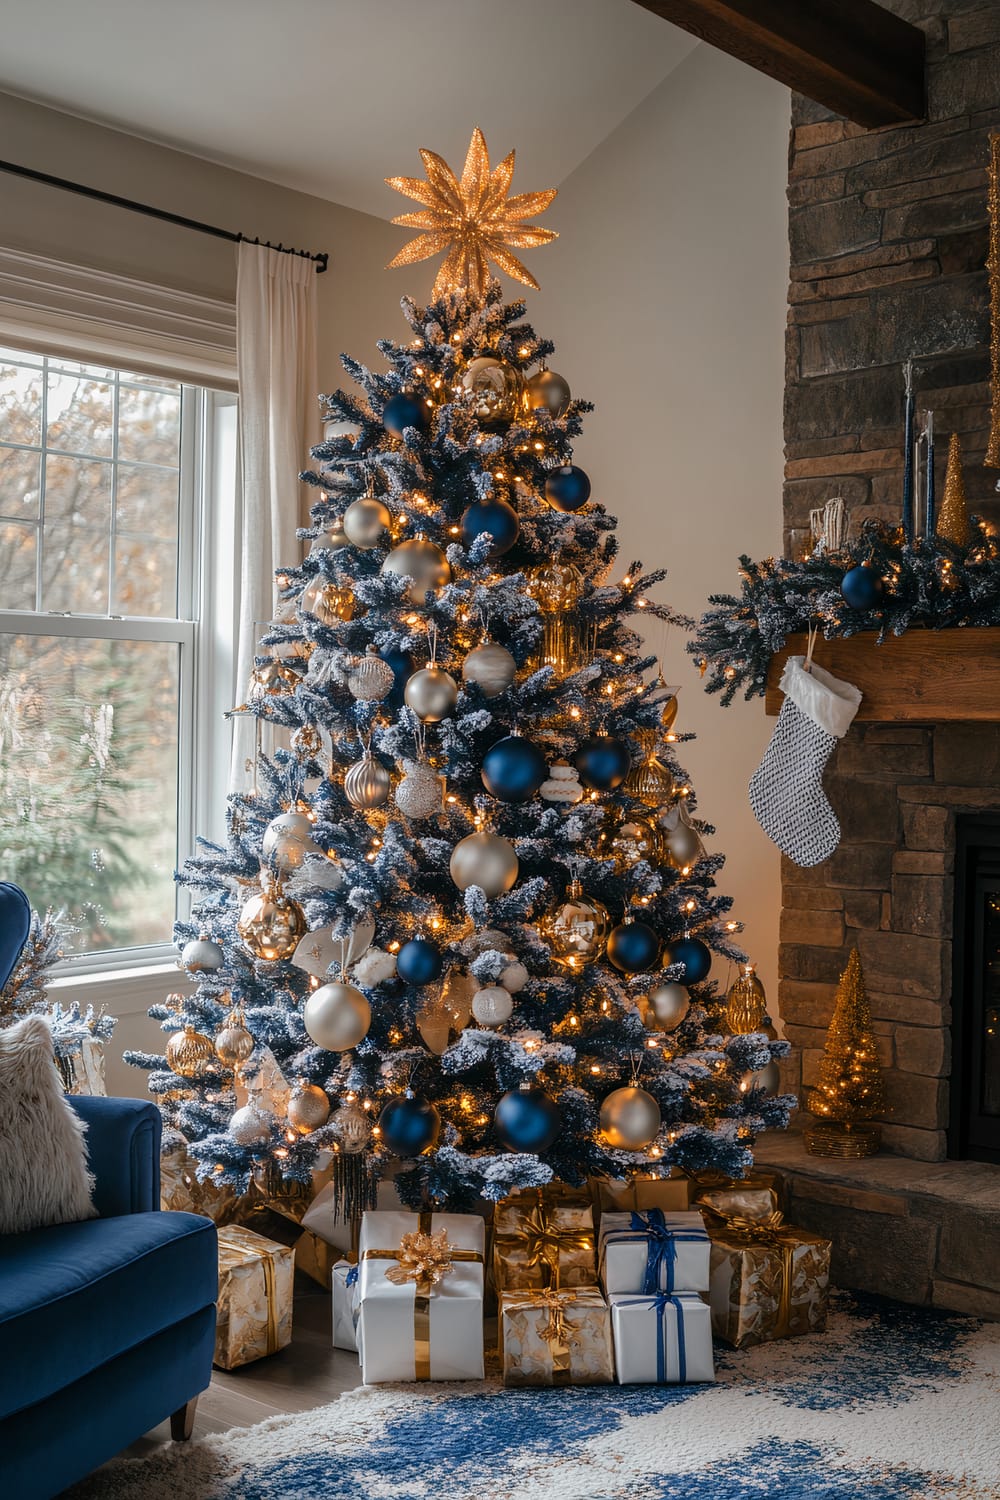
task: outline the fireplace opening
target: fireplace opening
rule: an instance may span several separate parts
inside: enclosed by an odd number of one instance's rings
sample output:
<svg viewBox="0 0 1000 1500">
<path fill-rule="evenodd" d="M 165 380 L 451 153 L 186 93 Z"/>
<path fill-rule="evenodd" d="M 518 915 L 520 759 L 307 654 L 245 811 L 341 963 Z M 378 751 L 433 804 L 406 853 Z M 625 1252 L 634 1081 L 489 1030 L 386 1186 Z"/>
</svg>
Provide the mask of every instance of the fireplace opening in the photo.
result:
<svg viewBox="0 0 1000 1500">
<path fill-rule="evenodd" d="M 955 911 L 953 952 L 951 1120 L 948 1135 L 948 1155 L 953 1158 L 1000 1162 L 1000 813 L 961 815 L 956 822 Z"/>
</svg>

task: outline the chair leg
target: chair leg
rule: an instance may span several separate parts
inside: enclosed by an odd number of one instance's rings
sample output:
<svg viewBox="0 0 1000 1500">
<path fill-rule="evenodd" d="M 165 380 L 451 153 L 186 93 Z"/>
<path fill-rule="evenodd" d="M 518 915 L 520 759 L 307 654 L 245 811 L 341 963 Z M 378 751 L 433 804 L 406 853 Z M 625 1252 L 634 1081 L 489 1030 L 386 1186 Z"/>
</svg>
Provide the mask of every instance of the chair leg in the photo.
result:
<svg viewBox="0 0 1000 1500">
<path fill-rule="evenodd" d="M 171 1414 L 170 1420 L 171 1438 L 175 1441 L 186 1441 L 191 1438 L 193 1430 L 198 1396 L 188 1401 L 183 1407 Z"/>
</svg>

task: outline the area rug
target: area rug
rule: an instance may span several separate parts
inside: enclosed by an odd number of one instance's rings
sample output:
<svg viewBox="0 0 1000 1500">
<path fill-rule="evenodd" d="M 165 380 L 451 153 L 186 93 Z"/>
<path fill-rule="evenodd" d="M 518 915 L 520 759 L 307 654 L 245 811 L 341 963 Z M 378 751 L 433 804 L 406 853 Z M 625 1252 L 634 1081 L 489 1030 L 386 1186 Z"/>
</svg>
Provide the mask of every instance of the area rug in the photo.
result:
<svg viewBox="0 0 1000 1500">
<path fill-rule="evenodd" d="M 72 1491 L 73 1500 L 618 1500 L 997 1500 L 1000 1495 L 1000 1326 L 839 1293 L 828 1333 L 739 1352 L 718 1350 L 718 1383 L 712 1386 L 587 1388 L 505 1391 L 498 1383 L 361 1388 L 326 1406 L 107 1467 Z"/>
</svg>

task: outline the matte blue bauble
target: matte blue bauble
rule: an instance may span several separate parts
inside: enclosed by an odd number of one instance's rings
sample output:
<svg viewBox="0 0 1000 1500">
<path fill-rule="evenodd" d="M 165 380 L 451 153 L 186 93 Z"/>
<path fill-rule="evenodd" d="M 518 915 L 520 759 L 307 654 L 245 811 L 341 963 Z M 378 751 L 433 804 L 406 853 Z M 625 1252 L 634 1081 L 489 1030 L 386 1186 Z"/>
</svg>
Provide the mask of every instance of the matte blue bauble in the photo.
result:
<svg viewBox="0 0 1000 1500">
<path fill-rule="evenodd" d="M 405 684 L 414 671 L 414 661 L 407 652 L 394 648 L 386 648 L 378 654 L 392 669 L 394 676 L 394 684 L 390 692 L 382 702 L 387 706 L 397 710 L 403 705 Z"/>
<path fill-rule="evenodd" d="M 884 582 L 879 572 L 869 565 L 863 564 L 848 570 L 842 579 L 841 592 L 846 603 L 853 608 L 866 610 L 874 608 L 881 602 L 884 592 Z"/>
<path fill-rule="evenodd" d="M 426 409 L 415 397 L 402 393 L 390 397 L 383 410 L 382 423 L 390 433 L 401 438 L 407 428 L 423 429 L 426 422 Z"/>
<path fill-rule="evenodd" d="M 524 803 L 531 799 L 548 776 L 547 759 L 533 742 L 521 736 L 512 735 L 498 741 L 487 751 L 482 764 L 482 780 L 487 790 L 501 801 L 512 803 Z"/>
<path fill-rule="evenodd" d="M 476 501 L 469 505 L 462 517 L 461 528 L 463 545 L 467 550 L 484 531 L 494 538 L 487 556 L 490 561 L 498 558 L 510 550 L 516 542 L 520 527 L 518 516 L 514 509 L 502 498 L 495 497 L 490 499 Z"/>
<path fill-rule="evenodd" d="M 416 1157 L 436 1142 L 440 1127 L 440 1117 L 436 1107 L 423 1096 L 408 1090 L 405 1095 L 391 1099 L 384 1107 L 379 1117 L 380 1137 L 382 1142 L 393 1154 L 405 1158 Z"/>
<path fill-rule="evenodd" d="M 699 938 L 683 937 L 666 945 L 663 957 L 663 967 L 669 967 L 676 964 L 684 964 L 684 972 L 680 981 L 687 985 L 699 982 L 706 978 L 711 968 L 712 958 L 711 950 Z"/>
<path fill-rule="evenodd" d="M 407 984 L 420 985 L 430 983 L 439 978 L 443 970 L 443 959 L 439 949 L 432 941 L 423 937 L 416 937 L 403 944 L 398 953 L 396 963 L 397 973 Z"/>
<path fill-rule="evenodd" d="M 573 763 L 584 785 L 590 789 L 602 791 L 614 790 L 624 782 L 631 765 L 631 757 L 627 744 L 609 735 L 595 735 L 582 742 L 573 758 Z"/>
<path fill-rule="evenodd" d="M 620 922 L 612 931 L 607 941 L 607 957 L 614 967 L 625 973 L 647 972 L 655 966 L 659 957 L 661 944 L 659 936 L 645 921 Z"/>
<path fill-rule="evenodd" d="M 585 471 L 574 465 L 566 465 L 550 473 L 545 482 L 545 499 L 556 509 L 563 512 L 576 512 L 590 499 L 591 483 Z"/>
<path fill-rule="evenodd" d="M 511 1090 L 502 1096 L 495 1110 L 495 1133 L 501 1145 L 509 1151 L 539 1154 L 548 1150 L 556 1139 L 561 1128 L 561 1117 L 557 1105 L 540 1087 Z"/>
</svg>

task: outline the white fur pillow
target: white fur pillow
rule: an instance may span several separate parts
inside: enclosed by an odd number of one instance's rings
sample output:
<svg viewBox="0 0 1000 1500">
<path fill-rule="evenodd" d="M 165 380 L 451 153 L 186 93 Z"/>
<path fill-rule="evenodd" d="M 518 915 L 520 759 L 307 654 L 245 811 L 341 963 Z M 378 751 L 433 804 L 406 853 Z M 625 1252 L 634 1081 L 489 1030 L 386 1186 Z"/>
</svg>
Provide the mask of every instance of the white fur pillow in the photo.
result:
<svg viewBox="0 0 1000 1500">
<path fill-rule="evenodd" d="M 91 1200 L 93 1178 L 88 1169 L 85 1141 L 86 1127 L 66 1101 L 54 1057 L 53 1040 L 48 1022 L 42 1016 L 30 1015 L 0 1033 L 0 1233 L 18 1232 L 58 1223 L 79 1221 L 97 1216 Z"/>
</svg>

